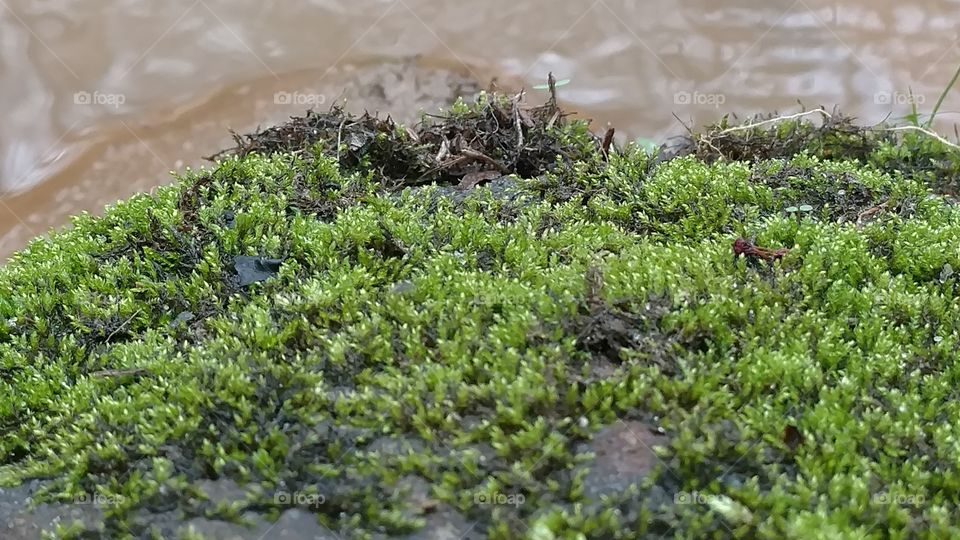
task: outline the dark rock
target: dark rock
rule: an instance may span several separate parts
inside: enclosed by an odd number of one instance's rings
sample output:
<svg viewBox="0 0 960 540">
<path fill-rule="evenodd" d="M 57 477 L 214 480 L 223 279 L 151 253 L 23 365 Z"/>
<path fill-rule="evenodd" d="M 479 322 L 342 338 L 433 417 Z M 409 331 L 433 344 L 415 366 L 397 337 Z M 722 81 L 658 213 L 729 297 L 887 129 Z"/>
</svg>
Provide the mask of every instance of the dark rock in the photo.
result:
<svg viewBox="0 0 960 540">
<path fill-rule="evenodd" d="M 33 509 L 29 508 L 30 498 L 41 486 L 41 482 L 35 480 L 16 487 L 8 488 L 0 488 L 0 538 L 7 540 L 39 540 L 43 531 L 53 531 L 58 524 L 67 525 L 79 521 L 90 531 L 102 531 L 104 520 L 103 507 L 94 500 L 87 501 L 81 500 L 74 504 L 42 504 Z"/>
<path fill-rule="evenodd" d="M 267 538 L 293 540 L 330 540 L 339 539 L 338 535 L 321 525 L 314 514 L 300 509 L 292 509 L 282 513 L 276 523 L 271 524 L 258 515 L 251 513 L 244 514 L 247 525 L 203 518 L 194 518 L 181 530 L 181 534 L 190 529 L 210 539 L 223 540 L 259 540 Z"/>
<path fill-rule="evenodd" d="M 426 524 L 421 530 L 401 538 L 408 540 L 468 540 L 484 537 L 481 531 L 474 530 L 476 523 L 468 522 L 462 514 L 447 505 L 440 505 L 435 511 L 426 518 Z"/>
<path fill-rule="evenodd" d="M 279 259 L 270 259 L 258 256 L 236 256 L 234 259 L 234 266 L 239 278 L 239 286 L 246 286 L 269 279 L 277 274 L 283 261 Z"/>
<path fill-rule="evenodd" d="M 398 282 L 391 287 L 390 293 L 398 295 L 403 295 L 412 292 L 416 290 L 416 285 L 412 282 L 408 280 L 404 280 Z"/>
<path fill-rule="evenodd" d="M 232 480 L 228 479 L 222 479 L 218 480 L 203 480 L 199 481 L 194 485 L 201 491 L 202 491 L 212 505 L 216 506 L 221 504 L 228 505 L 235 502 L 244 502 L 247 498 L 247 490 Z"/>
<path fill-rule="evenodd" d="M 184 311 L 179 313 L 173 321 L 171 321 L 170 325 L 175 327 L 181 325 L 185 325 L 194 320 L 195 316 L 192 312 L 188 311 Z"/>
<path fill-rule="evenodd" d="M 372 441 L 364 450 L 370 452 L 375 452 L 387 455 L 399 455 L 422 452 L 425 446 L 422 440 L 413 438 L 381 437 Z"/>
<path fill-rule="evenodd" d="M 652 471 L 659 459 L 653 452 L 653 446 L 666 444 L 667 438 L 652 432 L 649 424 L 639 421 L 621 421 L 598 432 L 590 442 L 579 449 L 583 452 L 592 452 L 596 454 L 595 461 L 589 465 L 589 472 L 584 481 L 584 497 L 597 501 L 601 495 L 610 495 L 623 492 L 632 485 L 638 484 Z"/>
</svg>

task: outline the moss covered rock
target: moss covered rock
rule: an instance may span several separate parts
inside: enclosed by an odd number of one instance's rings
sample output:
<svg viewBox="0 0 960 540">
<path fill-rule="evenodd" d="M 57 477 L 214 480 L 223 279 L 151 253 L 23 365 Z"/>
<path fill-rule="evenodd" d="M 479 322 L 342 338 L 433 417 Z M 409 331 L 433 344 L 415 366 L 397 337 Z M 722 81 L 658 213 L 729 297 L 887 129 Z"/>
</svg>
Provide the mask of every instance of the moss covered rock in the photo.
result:
<svg viewBox="0 0 960 540">
<path fill-rule="evenodd" d="M 952 150 L 919 134 L 875 134 L 840 123 L 827 130 L 801 122 L 743 133 L 736 162 L 723 126 L 673 156 L 607 148 L 580 122 L 568 122 L 553 103 L 529 110 L 514 100 L 486 97 L 412 129 L 332 111 L 249 137 L 213 170 L 188 174 L 169 187 L 117 204 L 100 217 L 78 216 L 72 228 L 32 243 L 0 271 L 0 465 L 2 537 L 31 537 L 47 526 L 59 537 L 306 538 L 630 538 L 659 537 L 868 538 L 957 536 L 960 495 L 960 307 L 955 268 L 960 268 L 960 212 L 947 195 L 958 158 Z M 758 140 L 779 151 L 761 156 Z"/>
</svg>

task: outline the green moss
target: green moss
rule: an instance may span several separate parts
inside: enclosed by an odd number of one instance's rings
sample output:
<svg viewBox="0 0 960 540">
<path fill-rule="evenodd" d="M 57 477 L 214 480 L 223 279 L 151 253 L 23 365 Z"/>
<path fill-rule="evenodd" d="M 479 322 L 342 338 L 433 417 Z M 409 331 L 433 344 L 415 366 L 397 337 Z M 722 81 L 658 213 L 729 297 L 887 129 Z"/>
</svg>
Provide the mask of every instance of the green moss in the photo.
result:
<svg viewBox="0 0 960 540">
<path fill-rule="evenodd" d="M 937 194 L 929 177 L 887 170 L 897 147 L 877 143 L 858 161 L 810 150 L 748 162 L 706 162 L 692 155 L 655 164 L 644 152 L 629 150 L 603 162 L 582 123 L 549 128 L 573 156 L 543 176 L 514 179 L 520 194 L 507 198 L 483 186 L 460 202 L 437 186 L 417 189 L 382 183 L 368 161 L 346 162 L 322 144 L 309 153 L 248 154 L 108 209 L 103 217 L 78 216 L 72 228 L 31 244 L 0 271 L 0 479 L 11 486 L 30 478 L 50 479 L 39 500 L 69 502 L 94 493 L 106 500 L 103 535 L 160 535 L 137 517 L 154 511 L 238 521 L 246 510 L 274 517 L 291 506 L 277 493 L 295 493 L 324 526 L 346 537 L 410 533 L 426 525 L 437 506 L 460 513 L 477 533 L 494 538 L 604 538 L 664 535 L 687 537 L 944 537 L 958 535 L 959 458 L 960 314 L 955 268 L 960 268 L 960 210 Z M 590 441 L 601 428 L 638 418 L 664 432 L 651 473 L 603 498 L 590 496 Z M 233 267 L 241 254 L 283 260 L 275 277 L 241 286 Z M 740 235 L 790 252 L 774 264 L 732 258 L 731 245 Z M 214 504 L 196 493 L 198 481 L 231 479 L 249 490 L 242 502 Z M 486 114 L 483 100 L 476 111 L 460 104 L 453 111 L 459 123 Z M 406 133 L 383 135 L 378 160 Z M 410 478 L 426 482 L 427 494 L 411 495 Z M 937 150 L 938 164 L 957 158 Z M 82 537 L 82 526 L 58 534 Z M 810 212 L 785 212 L 806 203 Z"/>
</svg>

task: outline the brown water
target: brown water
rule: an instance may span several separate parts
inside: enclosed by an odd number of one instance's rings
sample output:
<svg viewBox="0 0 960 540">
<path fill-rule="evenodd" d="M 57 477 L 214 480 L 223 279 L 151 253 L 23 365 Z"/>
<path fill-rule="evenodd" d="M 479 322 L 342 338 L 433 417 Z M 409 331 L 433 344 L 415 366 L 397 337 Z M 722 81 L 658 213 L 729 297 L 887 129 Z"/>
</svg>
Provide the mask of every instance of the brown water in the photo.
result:
<svg viewBox="0 0 960 540">
<path fill-rule="evenodd" d="M 311 106 L 322 109 L 345 97 L 350 108 L 386 111 L 408 121 L 417 107 L 433 108 L 496 77 L 508 88 L 541 84 L 549 71 L 571 82 L 560 89 L 563 101 L 598 122 L 597 130 L 612 122 L 621 136 L 663 140 L 684 130 L 673 114 L 689 125 L 704 124 L 727 112 L 796 111 L 798 100 L 808 107 L 839 105 L 868 123 L 908 113 L 911 89 L 920 109 L 929 111 L 960 61 L 960 4 L 950 0 L 851 0 L 842 4 L 823 0 L 748 2 L 741 0 L 490 0 L 483 2 L 456 0 L 311 0 L 303 3 L 241 0 L 0 0 L 0 189 L 0 257 L 80 211 L 98 212 L 103 205 L 170 181 L 168 171 L 203 164 L 202 158 L 229 144 L 228 128 L 244 131 L 274 123 Z M 951 134 L 960 98 L 950 95 L 937 128 Z"/>
</svg>

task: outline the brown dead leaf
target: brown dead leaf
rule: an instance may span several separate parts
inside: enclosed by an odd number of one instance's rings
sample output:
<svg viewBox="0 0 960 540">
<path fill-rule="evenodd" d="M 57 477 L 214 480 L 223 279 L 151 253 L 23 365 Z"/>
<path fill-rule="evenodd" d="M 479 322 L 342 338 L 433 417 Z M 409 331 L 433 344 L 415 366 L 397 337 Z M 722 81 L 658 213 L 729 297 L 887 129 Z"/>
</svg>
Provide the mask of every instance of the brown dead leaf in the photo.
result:
<svg viewBox="0 0 960 540">
<path fill-rule="evenodd" d="M 599 313 L 605 306 L 603 295 L 603 291 L 604 279 L 602 270 L 598 267 L 592 265 L 588 267 L 585 278 L 587 289 L 587 303 L 589 308 L 592 313 Z"/>
<path fill-rule="evenodd" d="M 532 128 L 536 125 L 535 122 L 530 114 L 527 109 L 517 106 L 517 112 L 519 117 L 524 127 L 528 128 Z"/>
<path fill-rule="evenodd" d="M 127 376 L 138 377 L 148 374 L 147 370 L 143 369 L 129 369 L 125 370 L 103 370 L 91 372 L 89 376 L 107 378 L 125 377 Z"/>
<path fill-rule="evenodd" d="M 803 442 L 804 438 L 802 432 L 794 425 L 787 425 L 784 430 L 783 437 L 784 442 L 791 451 L 795 451 Z"/>
<path fill-rule="evenodd" d="M 459 190 L 463 191 L 471 189 L 486 181 L 494 179 L 503 175 L 500 172 L 487 170 L 468 173 L 462 177 L 461 181 L 457 187 Z"/>
</svg>

